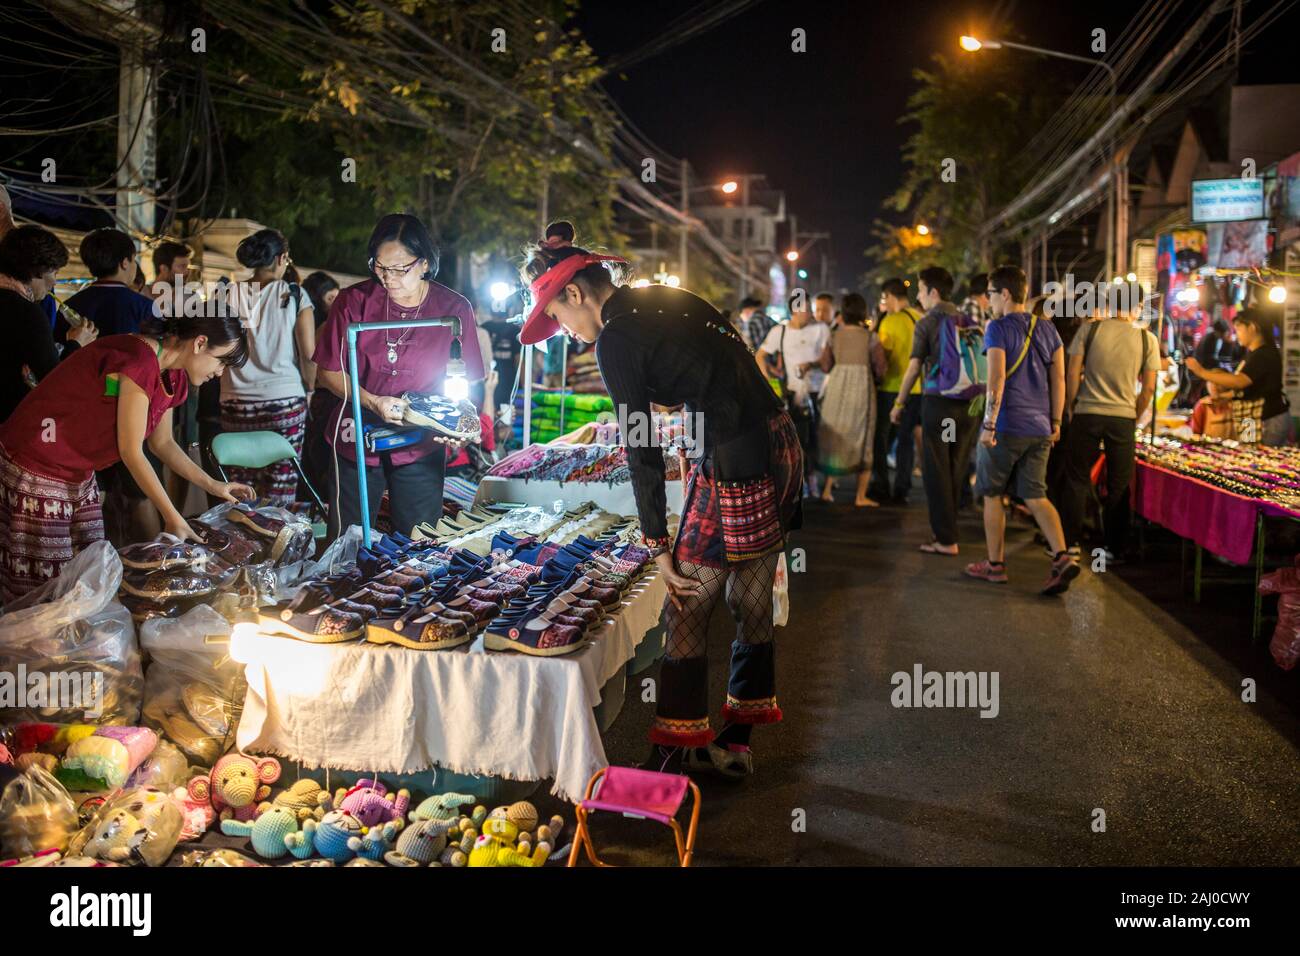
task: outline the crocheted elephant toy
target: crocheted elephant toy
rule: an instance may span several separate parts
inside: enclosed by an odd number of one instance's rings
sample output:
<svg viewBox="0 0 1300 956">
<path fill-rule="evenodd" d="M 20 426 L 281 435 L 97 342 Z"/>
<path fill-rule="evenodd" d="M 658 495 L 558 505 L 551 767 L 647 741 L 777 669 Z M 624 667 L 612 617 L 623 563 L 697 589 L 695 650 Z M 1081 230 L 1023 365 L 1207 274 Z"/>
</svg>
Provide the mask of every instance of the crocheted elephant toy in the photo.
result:
<svg viewBox="0 0 1300 956">
<path fill-rule="evenodd" d="M 382 783 L 365 778 L 358 780 L 356 785 L 350 789 L 339 788 L 336 792 L 333 803 L 334 808 L 350 813 L 365 827 L 372 827 L 382 823 L 395 822 L 399 830 L 404 823 L 410 800 L 410 793 L 405 788 L 394 793 L 388 792 Z"/>
<path fill-rule="evenodd" d="M 188 787 L 191 798 L 197 801 L 209 800 L 221 819 L 251 820 L 258 814 L 258 804 L 270 797 L 271 789 L 269 785 L 279 779 L 281 768 L 279 761 L 274 758 L 257 759 L 240 753 L 231 753 L 219 759 L 208 774 L 197 776 L 190 781 Z"/>
<path fill-rule="evenodd" d="M 461 807 L 473 804 L 475 799 L 472 795 L 451 792 L 439 795 L 429 796 L 408 814 L 409 821 L 414 822 L 421 820 L 456 821 L 462 816 Z M 475 827 L 479 826 L 487 815 L 487 809 L 481 806 L 476 806 L 470 815 Z"/>
<path fill-rule="evenodd" d="M 310 818 L 303 822 L 303 828 L 300 832 L 297 812 L 289 808 L 272 806 L 258 816 L 255 821 L 223 820 L 220 825 L 222 833 L 231 836 L 250 836 L 253 850 L 260 856 L 269 859 L 278 859 L 291 852 L 296 859 L 304 859 L 311 855 L 313 847 L 313 833 L 317 825 L 315 820 Z"/>
<path fill-rule="evenodd" d="M 258 813 L 262 814 L 273 806 L 285 807 L 295 812 L 300 822 L 313 817 L 318 823 L 332 807 L 332 797 L 317 782 L 305 777 L 277 794 L 271 803 L 263 802 L 258 806 Z"/>
<path fill-rule="evenodd" d="M 469 817 L 463 817 L 458 820 L 413 819 L 412 823 L 403 830 L 398 840 L 396 849 L 383 854 L 385 861 L 392 866 L 404 867 L 423 866 L 441 866 L 440 856 L 448 846 L 450 838 L 460 839 L 462 830 L 468 830 L 473 826 Z"/>
</svg>

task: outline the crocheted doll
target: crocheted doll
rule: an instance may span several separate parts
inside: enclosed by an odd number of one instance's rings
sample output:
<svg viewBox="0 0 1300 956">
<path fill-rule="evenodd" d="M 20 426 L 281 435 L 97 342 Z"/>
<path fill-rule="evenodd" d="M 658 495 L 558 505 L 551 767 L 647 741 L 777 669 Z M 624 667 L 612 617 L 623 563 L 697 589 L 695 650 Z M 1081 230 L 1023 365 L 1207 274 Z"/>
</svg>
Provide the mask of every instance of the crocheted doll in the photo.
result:
<svg viewBox="0 0 1300 956">
<path fill-rule="evenodd" d="M 315 781 L 308 778 L 302 778 L 275 796 L 271 803 L 262 802 L 258 808 L 258 814 L 263 813 L 272 806 L 281 806 L 293 810 L 301 821 L 312 818 L 319 822 L 332 806 L 332 800 L 328 792 Z"/>
<path fill-rule="evenodd" d="M 460 830 L 470 828 L 470 818 L 462 817 L 459 821 L 447 819 L 442 820 L 416 819 L 402 831 L 395 850 L 384 853 L 384 860 L 391 865 L 401 867 L 424 866 L 440 866 L 439 857 L 448 846 L 450 833 L 459 838 Z"/>
<path fill-rule="evenodd" d="M 451 792 L 440 795 L 430 796 L 420 803 L 417 808 L 409 813 L 408 817 L 411 822 L 422 820 L 456 820 L 462 815 L 460 807 L 473 804 L 475 799 L 472 795 Z M 488 813 L 485 807 L 476 806 L 471 815 L 475 826 L 479 826 Z"/>
<path fill-rule="evenodd" d="M 336 792 L 333 804 L 335 808 L 346 811 L 359 820 L 364 827 L 372 827 L 378 824 L 393 821 L 397 822 L 399 829 L 404 823 L 410 800 L 410 792 L 404 788 L 395 794 L 388 792 L 382 783 L 363 777 L 350 789 L 339 788 Z"/>
<path fill-rule="evenodd" d="M 315 829 L 314 838 L 314 848 L 320 855 L 337 863 L 343 863 L 349 860 L 355 855 L 355 851 L 348 846 L 353 837 L 358 839 L 365 834 L 361 823 L 347 811 L 336 809 L 326 813 Z M 291 841 L 298 838 L 290 836 Z"/>
<path fill-rule="evenodd" d="M 299 831 L 297 813 L 286 807 L 271 807 L 254 821 L 224 820 L 220 824 L 222 833 L 231 836 L 249 836 L 253 850 L 260 856 L 269 859 L 277 859 L 291 852 L 297 859 L 304 859 L 311 855 L 313 847 L 313 833 L 316 827 L 316 821 L 309 818 L 303 824 L 303 830 Z"/>
<path fill-rule="evenodd" d="M 193 778 L 188 785 L 190 796 L 195 801 L 209 800 L 221 819 L 233 818 L 240 821 L 248 821 L 256 816 L 259 804 L 270 796 L 271 789 L 269 785 L 279 779 L 281 768 L 279 761 L 273 758 L 256 759 L 240 753 L 230 753 L 218 760 L 210 773 Z"/>
<path fill-rule="evenodd" d="M 473 867 L 538 867 L 544 865 L 563 827 L 563 820 L 558 815 L 552 817 L 549 824 L 538 827 L 536 848 L 529 830 L 537 824 L 539 814 L 534 806 L 525 800 L 506 807 L 497 807 L 484 822 L 482 835 L 476 839 L 468 855 L 468 866 Z"/>
</svg>

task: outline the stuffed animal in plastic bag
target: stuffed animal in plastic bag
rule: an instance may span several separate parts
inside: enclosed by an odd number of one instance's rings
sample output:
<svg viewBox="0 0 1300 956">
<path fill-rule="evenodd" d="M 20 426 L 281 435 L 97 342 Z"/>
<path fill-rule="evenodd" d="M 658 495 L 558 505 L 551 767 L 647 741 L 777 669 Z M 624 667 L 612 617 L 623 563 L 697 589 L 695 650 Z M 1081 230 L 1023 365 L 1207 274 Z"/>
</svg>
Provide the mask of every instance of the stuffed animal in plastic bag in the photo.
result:
<svg viewBox="0 0 1300 956">
<path fill-rule="evenodd" d="M 191 841 L 200 838 L 217 819 L 217 813 L 213 808 L 210 800 L 196 800 L 192 798 L 190 790 L 186 787 L 177 787 L 172 792 L 173 799 L 181 809 L 184 819 L 180 838 L 181 842 Z"/>
<path fill-rule="evenodd" d="M 363 777 L 352 789 L 338 788 L 333 803 L 335 808 L 350 813 L 366 827 L 372 827 L 380 823 L 396 822 L 399 829 L 404 823 L 410 800 L 409 790 L 403 789 L 391 794 L 381 783 Z"/>
<path fill-rule="evenodd" d="M 84 848 L 85 855 L 94 858 L 103 859 L 113 862 L 126 862 L 136 857 L 140 848 L 148 837 L 148 831 L 135 816 L 123 809 L 115 811 L 102 818 L 96 826 L 91 838 Z"/>
<path fill-rule="evenodd" d="M 259 814 L 274 806 L 281 806 L 293 810 L 301 821 L 312 818 L 319 822 L 332 807 L 332 798 L 316 781 L 306 778 L 297 781 L 289 787 L 277 794 L 271 803 L 262 802 L 257 809 Z"/>
<path fill-rule="evenodd" d="M 198 802 L 209 801 L 221 820 L 232 818 L 241 821 L 248 821 L 256 816 L 259 803 L 267 799 L 271 792 L 270 784 L 279 779 L 281 768 L 279 761 L 274 758 L 257 759 L 240 753 L 231 753 L 219 759 L 208 774 L 197 776 L 190 781 L 188 787 L 190 798 Z"/>
<path fill-rule="evenodd" d="M 138 788 L 118 794 L 105 802 L 88 825 L 69 842 L 68 856 L 80 855 L 121 863 L 125 862 L 156 866 L 164 864 L 177 843 L 183 822 L 181 811 L 169 794 L 152 788 Z"/>
<path fill-rule="evenodd" d="M 290 853 L 298 859 L 304 859 L 312 854 L 314 843 L 313 838 L 317 823 L 312 819 L 306 820 L 300 832 L 297 813 L 286 807 L 271 807 L 253 822 L 230 819 L 223 820 L 220 825 L 221 832 L 229 836 L 249 836 L 253 850 L 259 855 L 268 859 L 277 859 Z"/>
</svg>

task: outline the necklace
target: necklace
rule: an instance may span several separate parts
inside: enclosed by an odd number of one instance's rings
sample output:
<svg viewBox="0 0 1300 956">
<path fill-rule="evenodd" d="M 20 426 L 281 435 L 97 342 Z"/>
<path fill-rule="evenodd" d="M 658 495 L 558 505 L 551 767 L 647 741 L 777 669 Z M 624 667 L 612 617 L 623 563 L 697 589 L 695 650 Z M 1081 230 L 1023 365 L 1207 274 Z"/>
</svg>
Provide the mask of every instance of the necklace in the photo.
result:
<svg viewBox="0 0 1300 956">
<path fill-rule="evenodd" d="M 385 330 L 385 339 L 387 347 L 387 359 L 390 365 L 395 365 L 398 359 L 397 348 L 403 346 L 413 328 L 406 328 L 399 337 L 397 341 L 393 342 Z M 392 299 L 390 293 L 386 297 L 386 321 L 391 321 L 391 311 Z M 392 375 L 397 376 L 397 370 L 393 368 Z M 405 319 L 405 312 L 400 312 L 401 317 Z"/>
</svg>

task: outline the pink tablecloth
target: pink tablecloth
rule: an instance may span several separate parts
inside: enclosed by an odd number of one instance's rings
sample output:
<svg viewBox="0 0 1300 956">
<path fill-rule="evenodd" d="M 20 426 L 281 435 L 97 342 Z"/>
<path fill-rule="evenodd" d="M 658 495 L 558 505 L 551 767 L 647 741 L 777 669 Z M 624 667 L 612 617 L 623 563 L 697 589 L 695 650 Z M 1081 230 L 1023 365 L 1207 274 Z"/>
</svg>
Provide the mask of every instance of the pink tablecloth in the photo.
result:
<svg viewBox="0 0 1300 956">
<path fill-rule="evenodd" d="M 1138 461 L 1133 486 L 1133 506 L 1136 513 L 1192 541 L 1234 563 L 1247 564 L 1253 559 L 1257 515 L 1262 512 L 1266 515 L 1300 519 L 1300 515 L 1280 506 L 1234 494 L 1197 480 Z"/>
</svg>

